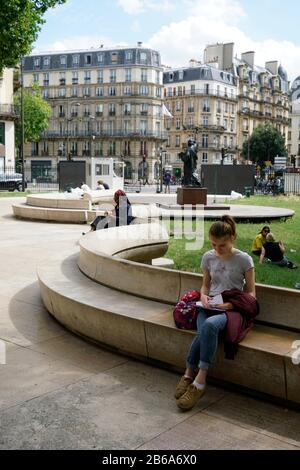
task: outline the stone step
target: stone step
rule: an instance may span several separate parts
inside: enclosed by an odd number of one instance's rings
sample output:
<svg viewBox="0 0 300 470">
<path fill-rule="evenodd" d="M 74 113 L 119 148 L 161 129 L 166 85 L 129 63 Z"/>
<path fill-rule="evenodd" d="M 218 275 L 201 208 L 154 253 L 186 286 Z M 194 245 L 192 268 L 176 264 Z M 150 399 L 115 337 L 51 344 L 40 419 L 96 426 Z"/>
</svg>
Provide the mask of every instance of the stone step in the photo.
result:
<svg viewBox="0 0 300 470">
<path fill-rule="evenodd" d="M 123 353 L 178 370 L 184 370 L 186 353 L 195 332 L 180 330 L 175 327 L 172 315 L 173 306 L 164 303 L 145 299 L 121 292 L 94 282 L 81 273 L 77 266 L 78 253 L 73 250 L 68 253 L 59 253 L 45 265 L 38 267 L 38 274 L 43 302 L 50 313 L 61 323 L 72 331 L 97 343 L 111 347 Z M 223 345 L 219 345 L 216 362 L 210 371 L 210 376 L 225 381 L 284 400 L 300 403 L 299 389 L 300 385 L 300 368 L 297 362 L 300 358 L 300 353 L 293 347 L 300 338 L 300 334 L 256 324 L 254 328 L 240 344 L 238 354 L 233 362 L 224 358 Z"/>
</svg>

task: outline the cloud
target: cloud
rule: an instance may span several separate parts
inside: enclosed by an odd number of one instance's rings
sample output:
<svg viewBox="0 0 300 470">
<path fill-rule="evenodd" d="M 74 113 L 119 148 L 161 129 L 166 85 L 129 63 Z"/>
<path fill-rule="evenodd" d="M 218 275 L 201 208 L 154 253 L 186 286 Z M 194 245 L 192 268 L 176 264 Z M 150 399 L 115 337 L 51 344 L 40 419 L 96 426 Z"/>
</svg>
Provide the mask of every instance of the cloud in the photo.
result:
<svg viewBox="0 0 300 470">
<path fill-rule="evenodd" d="M 126 13 L 130 15 L 138 15 L 146 12 L 150 10 L 163 12 L 164 11 L 169 11 L 175 9 L 175 3 L 170 0 L 118 0 L 118 4 L 124 11 Z"/>
<path fill-rule="evenodd" d="M 163 64 L 175 67 L 187 66 L 189 59 L 193 58 L 203 60 L 203 52 L 206 45 L 218 42 L 235 42 L 235 52 L 239 57 L 242 52 L 251 50 L 255 51 L 255 65 L 264 66 L 266 61 L 277 60 L 287 69 L 290 81 L 300 74 L 300 46 L 288 41 L 279 41 L 269 38 L 262 41 L 257 41 L 245 34 L 239 26 L 239 22 L 245 17 L 245 12 L 238 1 L 232 0 L 211 0 L 207 2 L 203 0 L 185 0 L 187 15 L 185 19 L 162 26 L 145 44 L 161 52 Z"/>
<path fill-rule="evenodd" d="M 94 35 L 90 36 L 79 36 L 75 36 L 61 39 L 52 43 L 42 45 L 34 49 L 33 53 L 40 53 L 52 51 L 54 52 L 57 51 L 80 50 L 96 48 L 97 50 L 102 44 L 106 47 L 115 47 L 117 43 L 110 38 L 103 36 Z M 117 44 L 120 46 L 127 46 L 128 44 L 124 42 Z"/>
</svg>

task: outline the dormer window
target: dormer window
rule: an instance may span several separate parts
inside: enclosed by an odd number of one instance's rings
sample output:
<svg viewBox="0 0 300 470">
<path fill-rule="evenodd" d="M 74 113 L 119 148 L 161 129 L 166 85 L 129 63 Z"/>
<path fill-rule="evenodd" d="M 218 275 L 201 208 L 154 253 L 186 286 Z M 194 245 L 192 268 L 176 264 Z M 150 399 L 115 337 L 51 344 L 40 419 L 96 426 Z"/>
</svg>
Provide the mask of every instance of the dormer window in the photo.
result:
<svg viewBox="0 0 300 470">
<path fill-rule="evenodd" d="M 174 76 L 173 73 L 169 73 L 169 81 L 173 81 Z"/>
<path fill-rule="evenodd" d="M 182 70 L 180 71 L 179 72 L 179 77 L 178 75 L 179 80 L 183 80 L 184 76 L 184 71 Z"/>
<path fill-rule="evenodd" d="M 60 65 L 62 66 L 66 66 L 66 56 L 60 56 Z"/>
<path fill-rule="evenodd" d="M 44 57 L 43 62 L 44 67 L 49 67 L 50 63 L 50 58 L 48 57 Z"/>
<path fill-rule="evenodd" d="M 34 58 L 34 67 L 40 67 L 40 59 L 41 58 L 38 57 Z"/>
<path fill-rule="evenodd" d="M 104 53 L 98 53 L 97 55 L 97 59 L 98 63 L 103 63 L 104 61 Z"/>
<path fill-rule="evenodd" d="M 92 59 L 92 58 L 91 54 L 86 54 L 85 57 L 85 65 L 91 65 Z"/>
<path fill-rule="evenodd" d="M 118 61 L 118 53 L 116 52 L 112 52 L 111 55 L 111 63 L 117 63 Z"/>
</svg>

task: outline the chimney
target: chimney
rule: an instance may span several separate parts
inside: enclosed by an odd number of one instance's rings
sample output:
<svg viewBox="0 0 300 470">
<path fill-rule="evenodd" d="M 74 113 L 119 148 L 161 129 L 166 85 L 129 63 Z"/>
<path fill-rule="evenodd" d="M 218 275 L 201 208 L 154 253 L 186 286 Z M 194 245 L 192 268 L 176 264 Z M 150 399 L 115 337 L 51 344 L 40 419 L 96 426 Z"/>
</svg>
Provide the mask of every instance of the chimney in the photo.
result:
<svg viewBox="0 0 300 470">
<path fill-rule="evenodd" d="M 265 63 L 265 68 L 274 75 L 277 75 L 278 73 L 278 61 L 270 61 Z"/>
<path fill-rule="evenodd" d="M 137 47 L 142 47 L 142 45 L 143 43 L 139 41 L 138 43 L 137 41 Z"/>
<path fill-rule="evenodd" d="M 251 51 L 243 53 L 242 52 L 241 57 L 242 61 L 246 62 L 253 70 L 254 66 L 254 59 L 255 53 L 254 51 Z"/>
</svg>

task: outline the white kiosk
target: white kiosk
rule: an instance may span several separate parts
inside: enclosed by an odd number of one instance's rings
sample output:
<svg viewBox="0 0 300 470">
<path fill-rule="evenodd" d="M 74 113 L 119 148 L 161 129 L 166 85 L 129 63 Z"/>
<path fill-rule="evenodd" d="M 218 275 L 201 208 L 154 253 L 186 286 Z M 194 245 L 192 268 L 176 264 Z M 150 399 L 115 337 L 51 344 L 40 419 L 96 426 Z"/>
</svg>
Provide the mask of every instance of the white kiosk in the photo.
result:
<svg viewBox="0 0 300 470">
<path fill-rule="evenodd" d="M 116 190 L 124 188 L 124 168 L 125 164 L 121 161 L 116 161 L 112 158 L 98 157 L 91 157 L 86 163 L 87 166 L 86 171 L 86 182 L 91 189 L 94 191 L 97 187 L 99 179 L 108 184 L 110 189 L 115 191 Z"/>
</svg>

